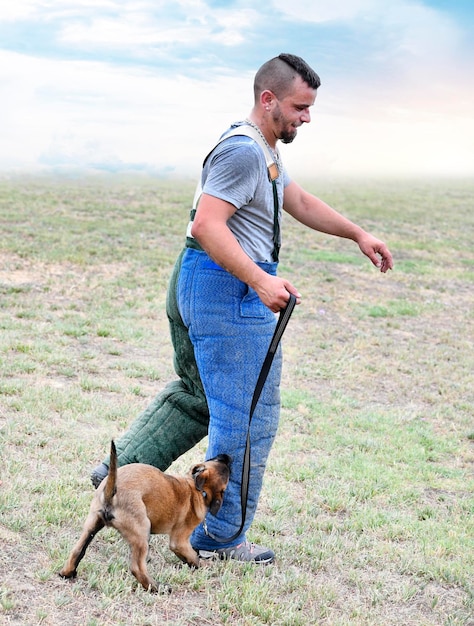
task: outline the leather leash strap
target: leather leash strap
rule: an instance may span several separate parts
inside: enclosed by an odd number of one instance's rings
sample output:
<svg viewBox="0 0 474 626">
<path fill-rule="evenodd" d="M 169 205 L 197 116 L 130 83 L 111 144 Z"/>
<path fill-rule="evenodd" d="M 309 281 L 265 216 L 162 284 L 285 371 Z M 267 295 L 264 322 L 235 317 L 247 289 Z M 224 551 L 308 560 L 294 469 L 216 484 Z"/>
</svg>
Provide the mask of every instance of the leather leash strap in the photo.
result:
<svg viewBox="0 0 474 626">
<path fill-rule="evenodd" d="M 212 534 L 208 529 L 204 519 L 203 528 L 207 536 L 219 543 L 227 543 L 232 541 L 240 535 L 244 527 L 246 518 L 248 496 L 250 477 L 250 458 L 251 454 L 250 433 L 250 427 L 254 411 L 259 399 L 269 372 L 277 349 L 283 334 L 296 304 L 296 298 L 293 294 L 289 294 L 290 296 L 286 307 L 280 311 L 279 318 L 263 364 L 258 378 L 252 400 L 249 416 L 249 420 L 242 472 L 241 491 L 241 503 L 242 519 L 240 527 L 236 533 L 230 537 L 226 538 L 220 538 Z"/>
</svg>

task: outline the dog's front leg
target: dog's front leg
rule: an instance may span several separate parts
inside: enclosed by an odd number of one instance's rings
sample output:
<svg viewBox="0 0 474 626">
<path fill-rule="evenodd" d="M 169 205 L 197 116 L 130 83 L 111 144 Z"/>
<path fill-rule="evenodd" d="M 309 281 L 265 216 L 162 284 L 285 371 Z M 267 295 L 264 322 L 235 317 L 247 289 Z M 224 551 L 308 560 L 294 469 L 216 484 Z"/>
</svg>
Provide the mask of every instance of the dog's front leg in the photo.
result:
<svg viewBox="0 0 474 626">
<path fill-rule="evenodd" d="M 197 552 L 192 547 L 190 543 L 188 534 L 184 535 L 175 533 L 170 535 L 170 543 L 169 545 L 172 552 L 184 563 L 193 568 L 199 568 L 199 558 Z"/>
</svg>

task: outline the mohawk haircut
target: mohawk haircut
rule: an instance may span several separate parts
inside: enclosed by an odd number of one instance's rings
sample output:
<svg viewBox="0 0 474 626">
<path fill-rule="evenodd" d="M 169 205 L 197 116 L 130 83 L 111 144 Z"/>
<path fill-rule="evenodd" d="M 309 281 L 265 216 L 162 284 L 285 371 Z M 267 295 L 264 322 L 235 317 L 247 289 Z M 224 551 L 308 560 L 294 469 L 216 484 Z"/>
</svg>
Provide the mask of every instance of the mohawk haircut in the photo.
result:
<svg viewBox="0 0 474 626">
<path fill-rule="evenodd" d="M 256 102 L 263 90 L 269 90 L 273 92 L 277 98 L 282 98 L 290 91 L 293 82 L 298 76 L 313 89 L 318 89 L 321 83 L 319 76 L 301 57 L 287 53 L 282 53 L 266 62 L 257 72 L 254 82 L 254 94 Z"/>
</svg>

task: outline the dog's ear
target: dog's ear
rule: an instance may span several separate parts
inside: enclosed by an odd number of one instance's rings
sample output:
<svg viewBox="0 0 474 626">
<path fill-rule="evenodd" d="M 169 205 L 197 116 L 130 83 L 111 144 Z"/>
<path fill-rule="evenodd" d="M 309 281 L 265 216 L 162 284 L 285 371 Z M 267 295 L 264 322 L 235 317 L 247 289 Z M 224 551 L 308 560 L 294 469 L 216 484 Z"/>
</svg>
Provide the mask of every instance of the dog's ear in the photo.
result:
<svg viewBox="0 0 474 626">
<path fill-rule="evenodd" d="M 201 490 L 204 485 L 206 481 L 206 477 L 205 472 L 206 468 L 205 464 L 201 463 L 193 466 L 191 470 L 191 475 L 194 481 L 195 485 L 198 490 Z"/>
<path fill-rule="evenodd" d="M 232 458 L 227 454 L 221 454 L 217 455 L 213 460 L 217 461 L 226 465 L 230 468 L 230 467 L 232 463 Z"/>
</svg>

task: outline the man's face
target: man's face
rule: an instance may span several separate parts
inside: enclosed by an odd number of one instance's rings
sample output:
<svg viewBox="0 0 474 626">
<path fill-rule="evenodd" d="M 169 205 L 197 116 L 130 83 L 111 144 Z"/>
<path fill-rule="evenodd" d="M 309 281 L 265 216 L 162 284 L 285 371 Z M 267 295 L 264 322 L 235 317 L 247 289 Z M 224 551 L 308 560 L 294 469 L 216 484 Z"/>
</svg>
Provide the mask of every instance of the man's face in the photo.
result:
<svg viewBox="0 0 474 626">
<path fill-rule="evenodd" d="M 314 104 L 316 97 L 316 90 L 310 87 L 298 76 L 294 82 L 293 89 L 285 97 L 280 100 L 276 99 L 274 110 L 272 112 L 272 119 L 274 123 L 274 130 L 276 137 L 284 143 L 291 143 L 297 135 L 297 128 L 304 123 L 309 123 L 311 119 L 309 108 Z"/>
</svg>

